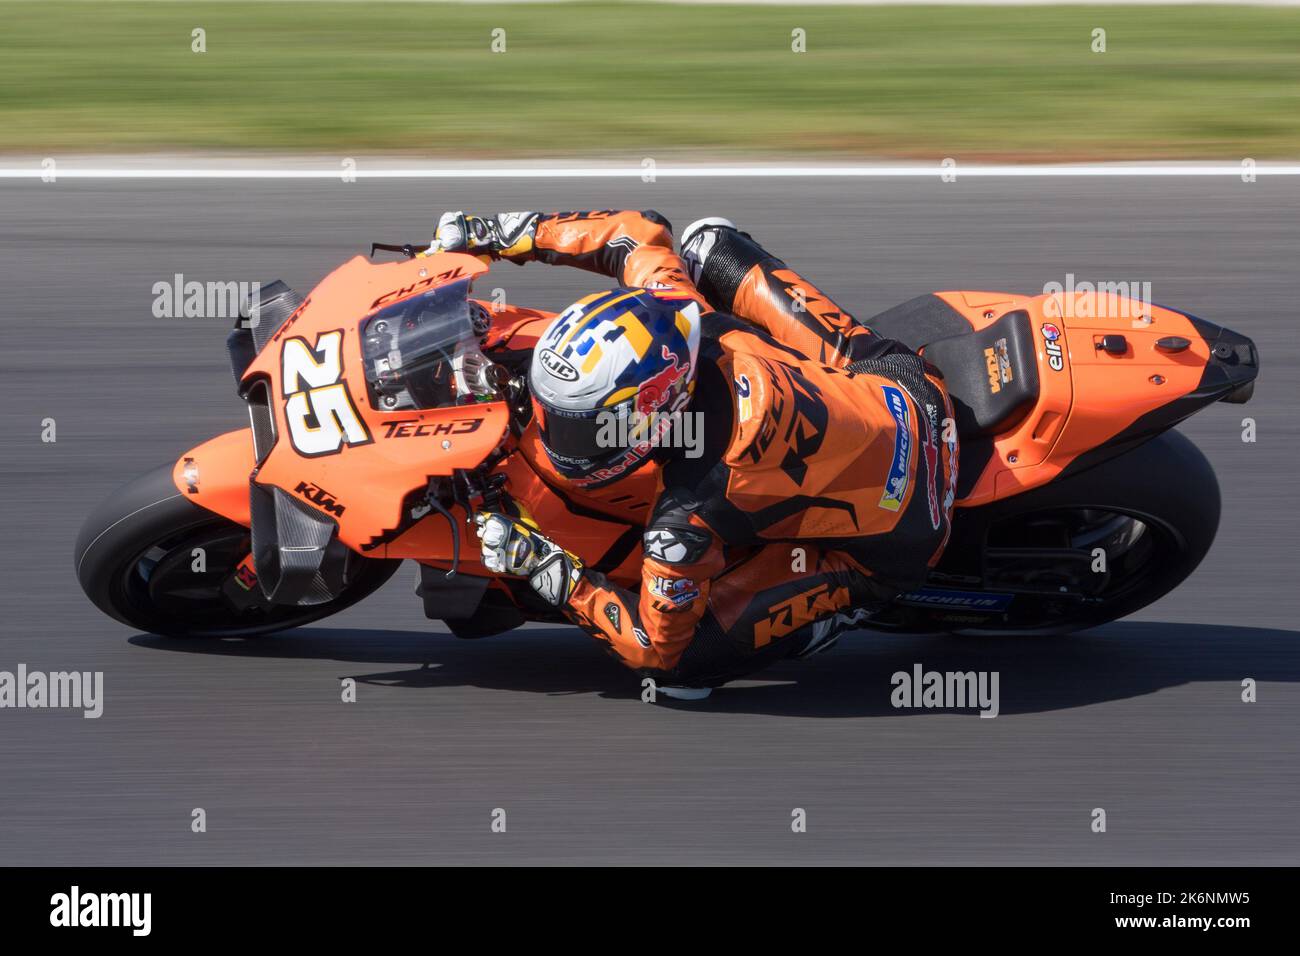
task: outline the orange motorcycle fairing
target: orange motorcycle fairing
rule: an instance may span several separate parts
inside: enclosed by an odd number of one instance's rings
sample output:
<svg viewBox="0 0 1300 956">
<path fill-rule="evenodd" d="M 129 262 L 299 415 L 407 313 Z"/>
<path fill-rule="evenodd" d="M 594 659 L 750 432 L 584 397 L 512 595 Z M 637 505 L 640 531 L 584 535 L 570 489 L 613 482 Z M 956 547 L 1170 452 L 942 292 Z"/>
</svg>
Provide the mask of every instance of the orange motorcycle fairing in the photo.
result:
<svg viewBox="0 0 1300 956">
<path fill-rule="evenodd" d="M 964 318 L 977 333 L 1018 309 L 1028 315 L 1039 394 L 1026 411 L 1009 419 L 994 435 L 973 439 L 963 434 L 959 467 L 963 473 L 956 507 L 973 507 L 1006 498 L 1046 484 L 1066 470 L 1119 440 L 1140 421 L 1168 416 L 1162 427 L 1174 424 L 1197 406 L 1178 411 L 1178 403 L 1201 390 L 1212 355 L 1210 346 L 1191 317 L 1174 310 L 1131 299 L 1118 299 L 1093 292 L 1031 296 L 991 292 L 954 291 L 934 294 Z M 1153 424 L 1151 434 L 1161 429 Z"/>
<path fill-rule="evenodd" d="M 173 468 L 173 481 L 177 489 L 199 506 L 247 527 L 251 523 L 248 481 L 255 464 L 252 433 L 251 429 L 244 428 L 219 435 L 189 450 L 177 460 Z"/>
<path fill-rule="evenodd" d="M 534 424 L 530 424 L 520 439 L 518 449 L 497 468 L 506 478 L 510 497 L 520 513 L 544 529 L 562 529 L 565 548 L 582 558 L 587 566 L 607 574 L 622 586 L 635 587 L 640 582 L 641 536 L 657 493 L 657 471 L 647 466 L 616 486 L 590 490 L 561 486 L 544 480 L 530 462 L 542 453 Z M 389 558 L 409 558 L 436 567 L 449 568 L 453 548 L 449 523 L 434 517 L 424 517 L 392 541 L 383 553 Z M 477 575 L 492 575 L 480 562 L 478 544 L 462 508 L 451 509 L 462 537 L 460 571 Z"/>
<path fill-rule="evenodd" d="M 379 310 L 452 283 L 467 282 L 487 271 L 486 265 L 470 255 L 440 254 L 378 265 L 358 255 L 325 278 L 270 339 L 244 371 L 240 384 L 256 422 L 259 413 L 270 426 L 265 448 L 258 449 L 253 481 L 258 485 L 277 487 L 336 523 L 338 541 L 357 552 L 374 556 L 410 522 L 409 497 L 423 492 L 431 476 L 450 475 L 458 468 L 475 468 L 505 440 L 510 415 L 503 401 L 489 401 L 426 409 L 384 410 L 371 401 L 360 341 L 363 320 Z"/>
</svg>

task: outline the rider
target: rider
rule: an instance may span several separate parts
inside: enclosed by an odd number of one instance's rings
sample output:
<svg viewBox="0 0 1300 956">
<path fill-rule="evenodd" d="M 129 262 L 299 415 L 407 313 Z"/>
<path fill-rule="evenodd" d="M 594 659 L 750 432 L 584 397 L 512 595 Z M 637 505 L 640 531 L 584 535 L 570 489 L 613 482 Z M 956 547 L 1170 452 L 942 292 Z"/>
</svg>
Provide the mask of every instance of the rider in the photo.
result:
<svg viewBox="0 0 1300 956">
<path fill-rule="evenodd" d="M 532 463 L 555 487 L 580 490 L 606 487 L 654 462 L 660 466 L 657 498 L 644 534 L 640 594 L 617 586 L 537 528 L 526 515 L 479 514 L 484 565 L 497 573 L 526 576 L 537 593 L 635 668 L 678 696 L 693 696 L 784 656 L 818 651 L 900 591 L 918 586 L 947 543 L 956 477 L 957 450 L 952 408 L 938 372 L 903 345 L 876 335 L 726 219 L 704 219 L 687 228 L 678 258 L 668 222 L 655 212 L 608 211 L 442 216 L 431 251 L 457 251 L 511 261 L 570 265 L 616 278 L 621 287 L 582 298 L 559 314 L 536 343 L 529 378 L 535 415 L 522 444 L 545 449 Z M 702 426 L 702 447 L 683 447 L 688 413 Z"/>
</svg>

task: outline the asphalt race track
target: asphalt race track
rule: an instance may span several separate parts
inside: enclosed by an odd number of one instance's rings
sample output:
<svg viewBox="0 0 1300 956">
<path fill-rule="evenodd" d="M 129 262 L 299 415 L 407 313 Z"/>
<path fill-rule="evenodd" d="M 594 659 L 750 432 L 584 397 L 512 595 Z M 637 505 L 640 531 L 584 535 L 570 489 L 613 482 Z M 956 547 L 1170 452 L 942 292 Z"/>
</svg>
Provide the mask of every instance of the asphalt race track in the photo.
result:
<svg viewBox="0 0 1300 956">
<path fill-rule="evenodd" d="M 0 864 L 472 863 L 503 862 L 1294 864 L 1300 861 L 1300 588 L 1296 582 L 1297 370 L 1300 181 L 1166 178 L 1113 180 L 801 181 L 271 182 L 0 183 L 0 470 L 4 547 L 0 551 L 0 669 L 103 670 L 106 706 L 98 721 L 72 711 L 0 710 Z M 1199 571 L 1174 594 L 1132 619 L 1069 639 L 1014 640 L 846 638 L 829 655 L 777 668 L 696 704 L 643 704 L 634 678 L 576 629 L 532 628 L 477 642 L 458 641 L 423 619 L 410 566 L 370 601 L 314 628 L 250 642 L 186 643 L 140 635 L 98 614 L 73 579 L 72 545 L 83 515 L 118 484 L 245 420 L 231 383 L 222 320 L 153 318 L 153 284 L 179 274 L 202 281 L 284 279 L 302 291 L 372 240 L 422 240 L 442 209 L 601 208 L 657 208 L 680 227 L 699 215 L 726 214 L 863 316 L 934 288 L 981 288 L 1033 292 L 1066 279 L 1151 281 L 1155 301 L 1179 306 L 1255 338 L 1264 370 L 1252 404 L 1211 406 L 1183 427 L 1216 464 L 1225 500 L 1218 542 Z M 1001 716 L 890 708 L 890 675 L 918 663 L 928 669 L 1000 671 Z M 554 309 L 602 282 L 582 273 L 502 265 L 478 287 L 503 286 L 513 301 Z M 358 703 L 340 702 L 340 678 L 358 680 Z M 1258 680 L 1258 703 L 1240 702 L 1242 679 Z M 792 808 L 807 810 L 807 833 L 791 833 Z M 191 833 L 191 810 L 205 808 L 208 832 Z M 1107 833 L 1091 832 L 1092 809 L 1107 810 Z M 1258 441 L 1242 442 L 1242 417 L 1257 420 Z M 507 811 L 507 833 L 490 832 L 493 809 Z M 57 442 L 41 442 L 45 418 L 57 421 Z"/>
</svg>

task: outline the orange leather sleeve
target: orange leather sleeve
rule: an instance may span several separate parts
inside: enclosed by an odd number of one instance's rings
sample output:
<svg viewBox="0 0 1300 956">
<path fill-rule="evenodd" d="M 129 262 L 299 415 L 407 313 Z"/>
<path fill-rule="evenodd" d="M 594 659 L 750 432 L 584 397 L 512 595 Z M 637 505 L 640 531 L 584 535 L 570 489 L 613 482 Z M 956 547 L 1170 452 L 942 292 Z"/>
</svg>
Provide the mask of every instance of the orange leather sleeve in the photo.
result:
<svg viewBox="0 0 1300 956">
<path fill-rule="evenodd" d="M 857 336 L 871 336 L 871 331 L 809 281 L 777 260 L 768 260 L 754 265 L 746 273 L 736 289 L 731 307 L 733 314 L 761 328 L 781 343 L 823 364 L 839 367 L 848 364 L 851 349 L 850 339 Z"/>
<path fill-rule="evenodd" d="M 673 237 L 667 220 L 652 211 L 601 210 L 597 211 L 547 213 L 541 216 L 536 227 L 533 256 L 543 263 L 572 266 L 617 279 L 622 286 L 668 288 L 689 296 L 708 309 L 707 304 L 690 280 L 682 261 L 673 250 Z"/>
<path fill-rule="evenodd" d="M 693 639 L 696 628 L 707 607 L 712 578 L 722 570 L 725 564 L 722 547 L 715 542 L 700 559 L 690 564 L 666 563 L 647 556 L 643 561 L 640 597 L 611 583 L 604 575 L 586 570 L 569 599 L 568 608 L 573 621 L 597 639 L 604 641 L 622 662 L 631 668 L 668 671 L 674 668 Z"/>
</svg>

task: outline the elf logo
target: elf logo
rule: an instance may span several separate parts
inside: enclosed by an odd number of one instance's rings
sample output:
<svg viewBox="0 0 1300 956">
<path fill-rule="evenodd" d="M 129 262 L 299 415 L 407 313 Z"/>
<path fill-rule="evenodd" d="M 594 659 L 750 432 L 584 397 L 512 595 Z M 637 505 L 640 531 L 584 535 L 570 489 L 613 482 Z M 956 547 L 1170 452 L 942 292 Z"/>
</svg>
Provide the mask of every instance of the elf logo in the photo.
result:
<svg viewBox="0 0 1300 956">
<path fill-rule="evenodd" d="M 1060 343 L 1061 331 L 1054 323 L 1045 323 L 1040 327 L 1045 340 L 1045 350 L 1047 354 L 1049 366 L 1055 371 L 1061 371 L 1064 367 L 1064 354 Z"/>
</svg>

